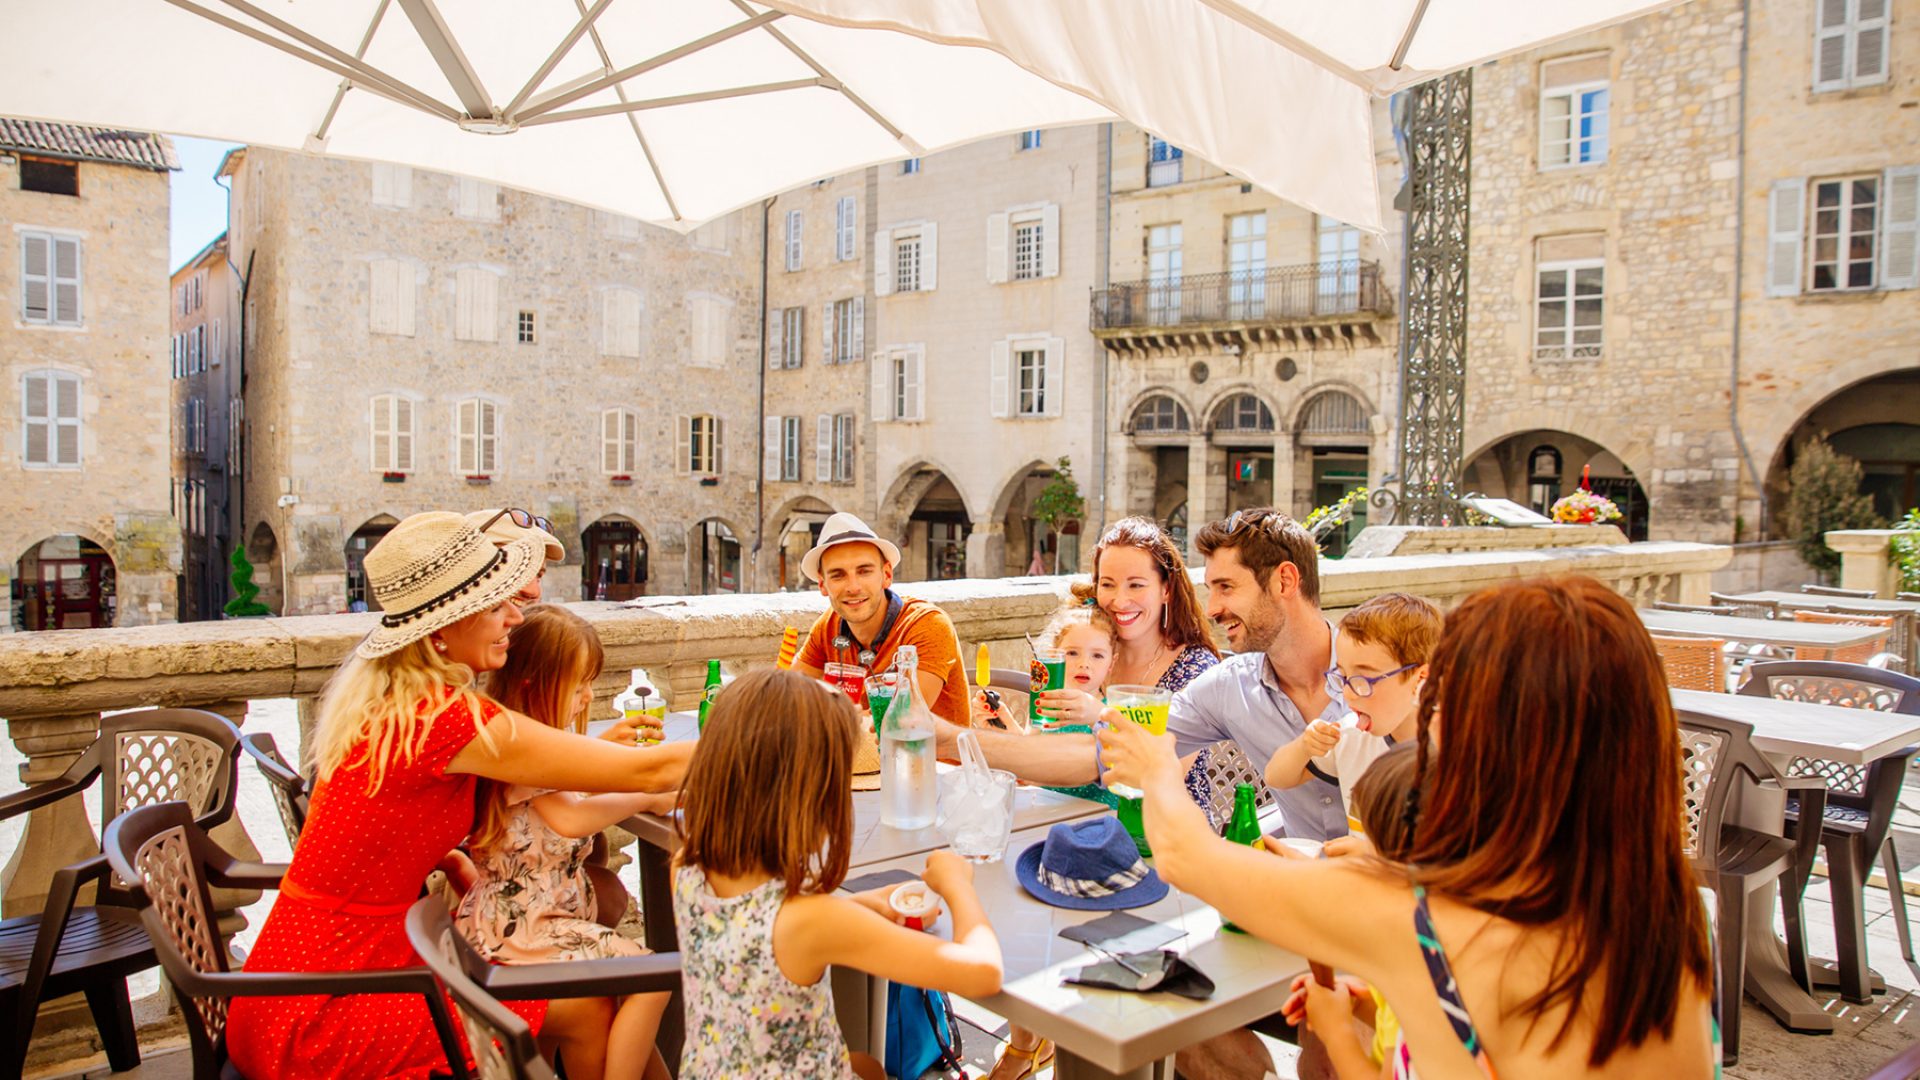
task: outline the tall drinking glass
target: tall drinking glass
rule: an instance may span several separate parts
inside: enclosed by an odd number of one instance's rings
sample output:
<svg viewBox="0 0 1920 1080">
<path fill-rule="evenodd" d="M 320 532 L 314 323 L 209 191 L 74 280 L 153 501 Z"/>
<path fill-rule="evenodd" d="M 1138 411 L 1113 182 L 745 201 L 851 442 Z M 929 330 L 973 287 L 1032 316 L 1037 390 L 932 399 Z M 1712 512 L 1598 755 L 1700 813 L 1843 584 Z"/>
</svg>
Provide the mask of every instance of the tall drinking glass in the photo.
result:
<svg viewBox="0 0 1920 1080">
<path fill-rule="evenodd" d="M 1144 727 L 1153 735 L 1164 735 L 1167 727 L 1172 691 L 1156 686 L 1134 685 L 1116 685 L 1108 689 L 1105 700 L 1107 705 L 1117 710 L 1129 720 Z M 1139 799 L 1144 793 L 1127 785 L 1109 784 L 1109 790 L 1122 798 Z"/>
<path fill-rule="evenodd" d="M 964 768 L 948 775 L 942 797 L 939 826 L 948 839 L 955 854 L 971 862 L 997 862 L 1005 855 L 1012 831 L 1016 778 L 1010 771 L 994 769 L 982 776 L 971 776 Z"/>
<path fill-rule="evenodd" d="M 1042 692 L 1064 688 L 1065 672 L 1065 652 L 1058 649 L 1036 648 L 1030 670 L 1031 694 L 1029 700 L 1029 719 L 1030 725 L 1045 728 L 1052 723 L 1051 719 L 1043 716 L 1040 711 Z"/>
<path fill-rule="evenodd" d="M 880 727 L 886 711 L 893 699 L 898 685 L 899 673 L 889 671 L 866 678 L 864 683 L 867 702 L 869 706 L 876 736 L 879 737 Z"/>
</svg>

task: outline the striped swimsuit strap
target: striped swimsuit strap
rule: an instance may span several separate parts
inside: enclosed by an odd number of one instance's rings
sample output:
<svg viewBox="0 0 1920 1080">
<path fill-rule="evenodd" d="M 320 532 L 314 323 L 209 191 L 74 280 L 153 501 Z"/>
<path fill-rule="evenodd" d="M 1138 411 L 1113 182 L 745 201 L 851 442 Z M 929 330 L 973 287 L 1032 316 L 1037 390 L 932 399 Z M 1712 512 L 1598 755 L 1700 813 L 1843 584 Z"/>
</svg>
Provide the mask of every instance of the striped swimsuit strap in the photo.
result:
<svg viewBox="0 0 1920 1080">
<path fill-rule="evenodd" d="M 1490 1077 L 1494 1075 L 1476 1028 L 1461 999 L 1455 977 L 1434 929 L 1424 886 L 1414 886 L 1415 905 L 1414 918 L 1416 934 L 1435 992 L 1457 1038 Z"/>
</svg>

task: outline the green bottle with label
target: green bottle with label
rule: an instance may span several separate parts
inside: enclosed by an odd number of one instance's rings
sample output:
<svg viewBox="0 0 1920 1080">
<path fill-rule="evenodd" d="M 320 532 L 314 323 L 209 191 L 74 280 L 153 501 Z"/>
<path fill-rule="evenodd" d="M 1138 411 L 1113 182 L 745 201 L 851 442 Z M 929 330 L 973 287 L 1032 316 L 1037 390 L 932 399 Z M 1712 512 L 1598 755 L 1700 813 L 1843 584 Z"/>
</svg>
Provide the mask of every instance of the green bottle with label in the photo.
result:
<svg viewBox="0 0 1920 1080">
<path fill-rule="evenodd" d="M 1239 784 L 1236 788 L 1233 812 L 1223 837 L 1231 842 L 1248 845 L 1257 849 L 1264 849 L 1264 839 L 1259 826 L 1256 810 L 1257 788 L 1251 784 Z M 1246 933 L 1243 929 L 1223 919 L 1222 928 L 1233 933 Z"/>
<path fill-rule="evenodd" d="M 722 684 L 721 661 L 717 659 L 709 659 L 703 692 L 698 708 L 697 726 L 703 733 L 714 700 Z"/>
</svg>

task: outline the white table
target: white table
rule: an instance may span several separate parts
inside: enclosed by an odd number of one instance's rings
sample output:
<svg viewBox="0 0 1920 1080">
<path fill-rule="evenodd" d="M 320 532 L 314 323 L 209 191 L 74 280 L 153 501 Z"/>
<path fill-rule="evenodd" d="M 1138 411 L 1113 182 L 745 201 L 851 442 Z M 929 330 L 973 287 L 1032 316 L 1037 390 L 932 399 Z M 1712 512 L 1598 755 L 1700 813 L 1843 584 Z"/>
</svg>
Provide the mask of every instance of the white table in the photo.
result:
<svg viewBox="0 0 1920 1080">
<path fill-rule="evenodd" d="M 1886 628 L 1750 618 L 1648 609 L 1637 612 L 1646 628 L 1657 635 L 1709 638 L 1798 649 L 1805 648 L 1833 649 L 1864 644 L 1888 636 Z"/>
<path fill-rule="evenodd" d="M 1913 656 L 1916 624 L 1920 624 L 1920 601 L 1913 601 L 1877 598 L 1849 598 L 1797 592 L 1773 591 L 1759 591 L 1742 594 L 1729 594 L 1731 599 L 1760 602 L 1771 602 L 1786 610 L 1824 610 L 1830 607 L 1839 607 L 1861 612 L 1895 617 L 1893 652 L 1901 654 L 1904 662 L 1902 670 L 1909 672 L 1920 671 L 1920 657 Z"/>
<path fill-rule="evenodd" d="M 1138 994 L 1062 984 L 1062 973 L 1101 959 L 1084 945 L 1058 936 L 1061 929 L 1101 917 L 1107 912 L 1057 908 L 1035 899 L 1018 883 L 1013 865 L 1020 852 L 1045 838 L 1045 828 L 1015 832 L 1004 860 L 975 867 L 975 887 L 1002 946 L 1005 975 L 1000 993 L 978 999 L 980 1006 L 1053 1040 L 1058 1048 L 1054 1075 L 1062 1080 L 1085 1078 L 1173 1078 L 1172 1056 L 1181 1049 L 1277 1013 L 1286 1000 L 1293 977 L 1308 968 L 1305 958 L 1251 936 L 1221 931 L 1219 916 L 1210 906 L 1175 889 L 1155 904 L 1130 910 L 1128 914 L 1185 930 L 1185 936 L 1162 947 L 1180 952 L 1216 983 L 1211 999 L 1195 1001 L 1165 993 Z M 884 993 L 878 979 L 869 979 L 864 1001 L 841 999 L 842 984 L 835 982 L 836 998 L 851 1042 L 853 1030 L 885 1031 Z M 865 867 L 866 872 L 896 868 L 918 873 L 918 859 Z M 932 932 L 951 937 L 951 919 L 943 917 Z"/>
</svg>

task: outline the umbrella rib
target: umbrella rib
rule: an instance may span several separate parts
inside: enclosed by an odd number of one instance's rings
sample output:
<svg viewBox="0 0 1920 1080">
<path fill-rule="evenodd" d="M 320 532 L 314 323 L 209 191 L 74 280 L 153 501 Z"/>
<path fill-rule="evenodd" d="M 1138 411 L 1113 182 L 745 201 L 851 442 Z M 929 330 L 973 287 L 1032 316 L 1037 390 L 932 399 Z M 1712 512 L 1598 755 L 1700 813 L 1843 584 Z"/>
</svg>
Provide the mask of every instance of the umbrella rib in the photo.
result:
<svg viewBox="0 0 1920 1080">
<path fill-rule="evenodd" d="M 630 129 L 634 135 L 661 195 L 673 220 L 682 220 L 679 209 L 658 162 L 642 129 L 637 115 L 629 113 L 625 116 Z M 613 70 L 612 59 L 598 30 L 595 26 L 589 32 L 593 45 L 605 71 L 611 74 Z M 616 82 L 612 89 L 622 103 L 628 100 L 625 86 Z M 585 0 L 575 0 L 576 9 L 585 14 Z"/>
<path fill-rule="evenodd" d="M 186 0 L 166 0 L 171 4 L 193 12 L 295 56 L 342 75 L 369 90 L 384 89 L 383 95 L 452 120 L 460 119 L 457 112 L 426 93 L 342 51 L 305 31 L 242 0 L 222 0 L 228 5 L 285 34 L 330 59 L 328 63 L 319 56 L 304 53 L 279 40 L 237 21 L 202 8 Z"/>
<path fill-rule="evenodd" d="M 1334 58 L 1322 50 L 1264 18 L 1253 13 L 1236 0 L 1199 0 L 1199 2 L 1294 53 L 1324 68 L 1343 79 L 1371 91 L 1371 86 L 1367 79 L 1348 65 Z"/>
<path fill-rule="evenodd" d="M 631 113 L 661 108 L 746 96 L 823 86 L 832 88 L 823 78 L 814 77 L 772 83 L 760 84 L 658 98 L 549 113 L 520 123 L 521 128 L 580 119 Z"/>
<path fill-rule="evenodd" d="M 354 83 L 349 79 L 343 79 L 336 91 L 320 123 L 314 133 L 313 138 L 324 141 L 347 91 Z M 355 53 L 355 59 L 363 59 L 372 39 L 392 0 L 380 0 Z"/>
<path fill-rule="evenodd" d="M 599 0 L 592 8 L 584 14 L 571 31 L 567 34 L 509 103 L 503 112 L 504 117 L 513 118 L 528 99 L 545 82 L 559 62 L 574 46 L 613 0 Z"/>
<path fill-rule="evenodd" d="M 856 92 L 777 28 L 768 27 L 767 32 L 770 36 L 818 74 L 827 86 L 834 88 L 910 152 L 917 155 L 924 153 L 924 147 L 907 135 Z M 734 5 L 744 12 L 751 13 L 751 8 L 742 0 L 733 0 Z"/>
<path fill-rule="evenodd" d="M 783 16 L 782 12 L 768 11 L 680 46 L 566 91 L 543 97 L 530 103 L 518 117 L 523 122 L 611 87 L 616 87 L 633 78 L 671 62 L 743 34 Z M 603 61 L 607 59 L 603 45 L 601 49 Z M 593 34 L 598 44 L 597 29 Z"/>
<path fill-rule="evenodd" d="M 495 119 L 496 110 L 479 77 L 432 0 L 398 0 L 401 8 L 451 87 L 466 109 L 468 117 L 478 120 Z"/>
<path fill-rule="evenodd" d="M 1421 24 L 1428 7 L 1429 0 L 1419 0 L 1388 66 L 1390 70 L 1398 71 L 1402 69 L 1406 55 Z"/>
</svg>

